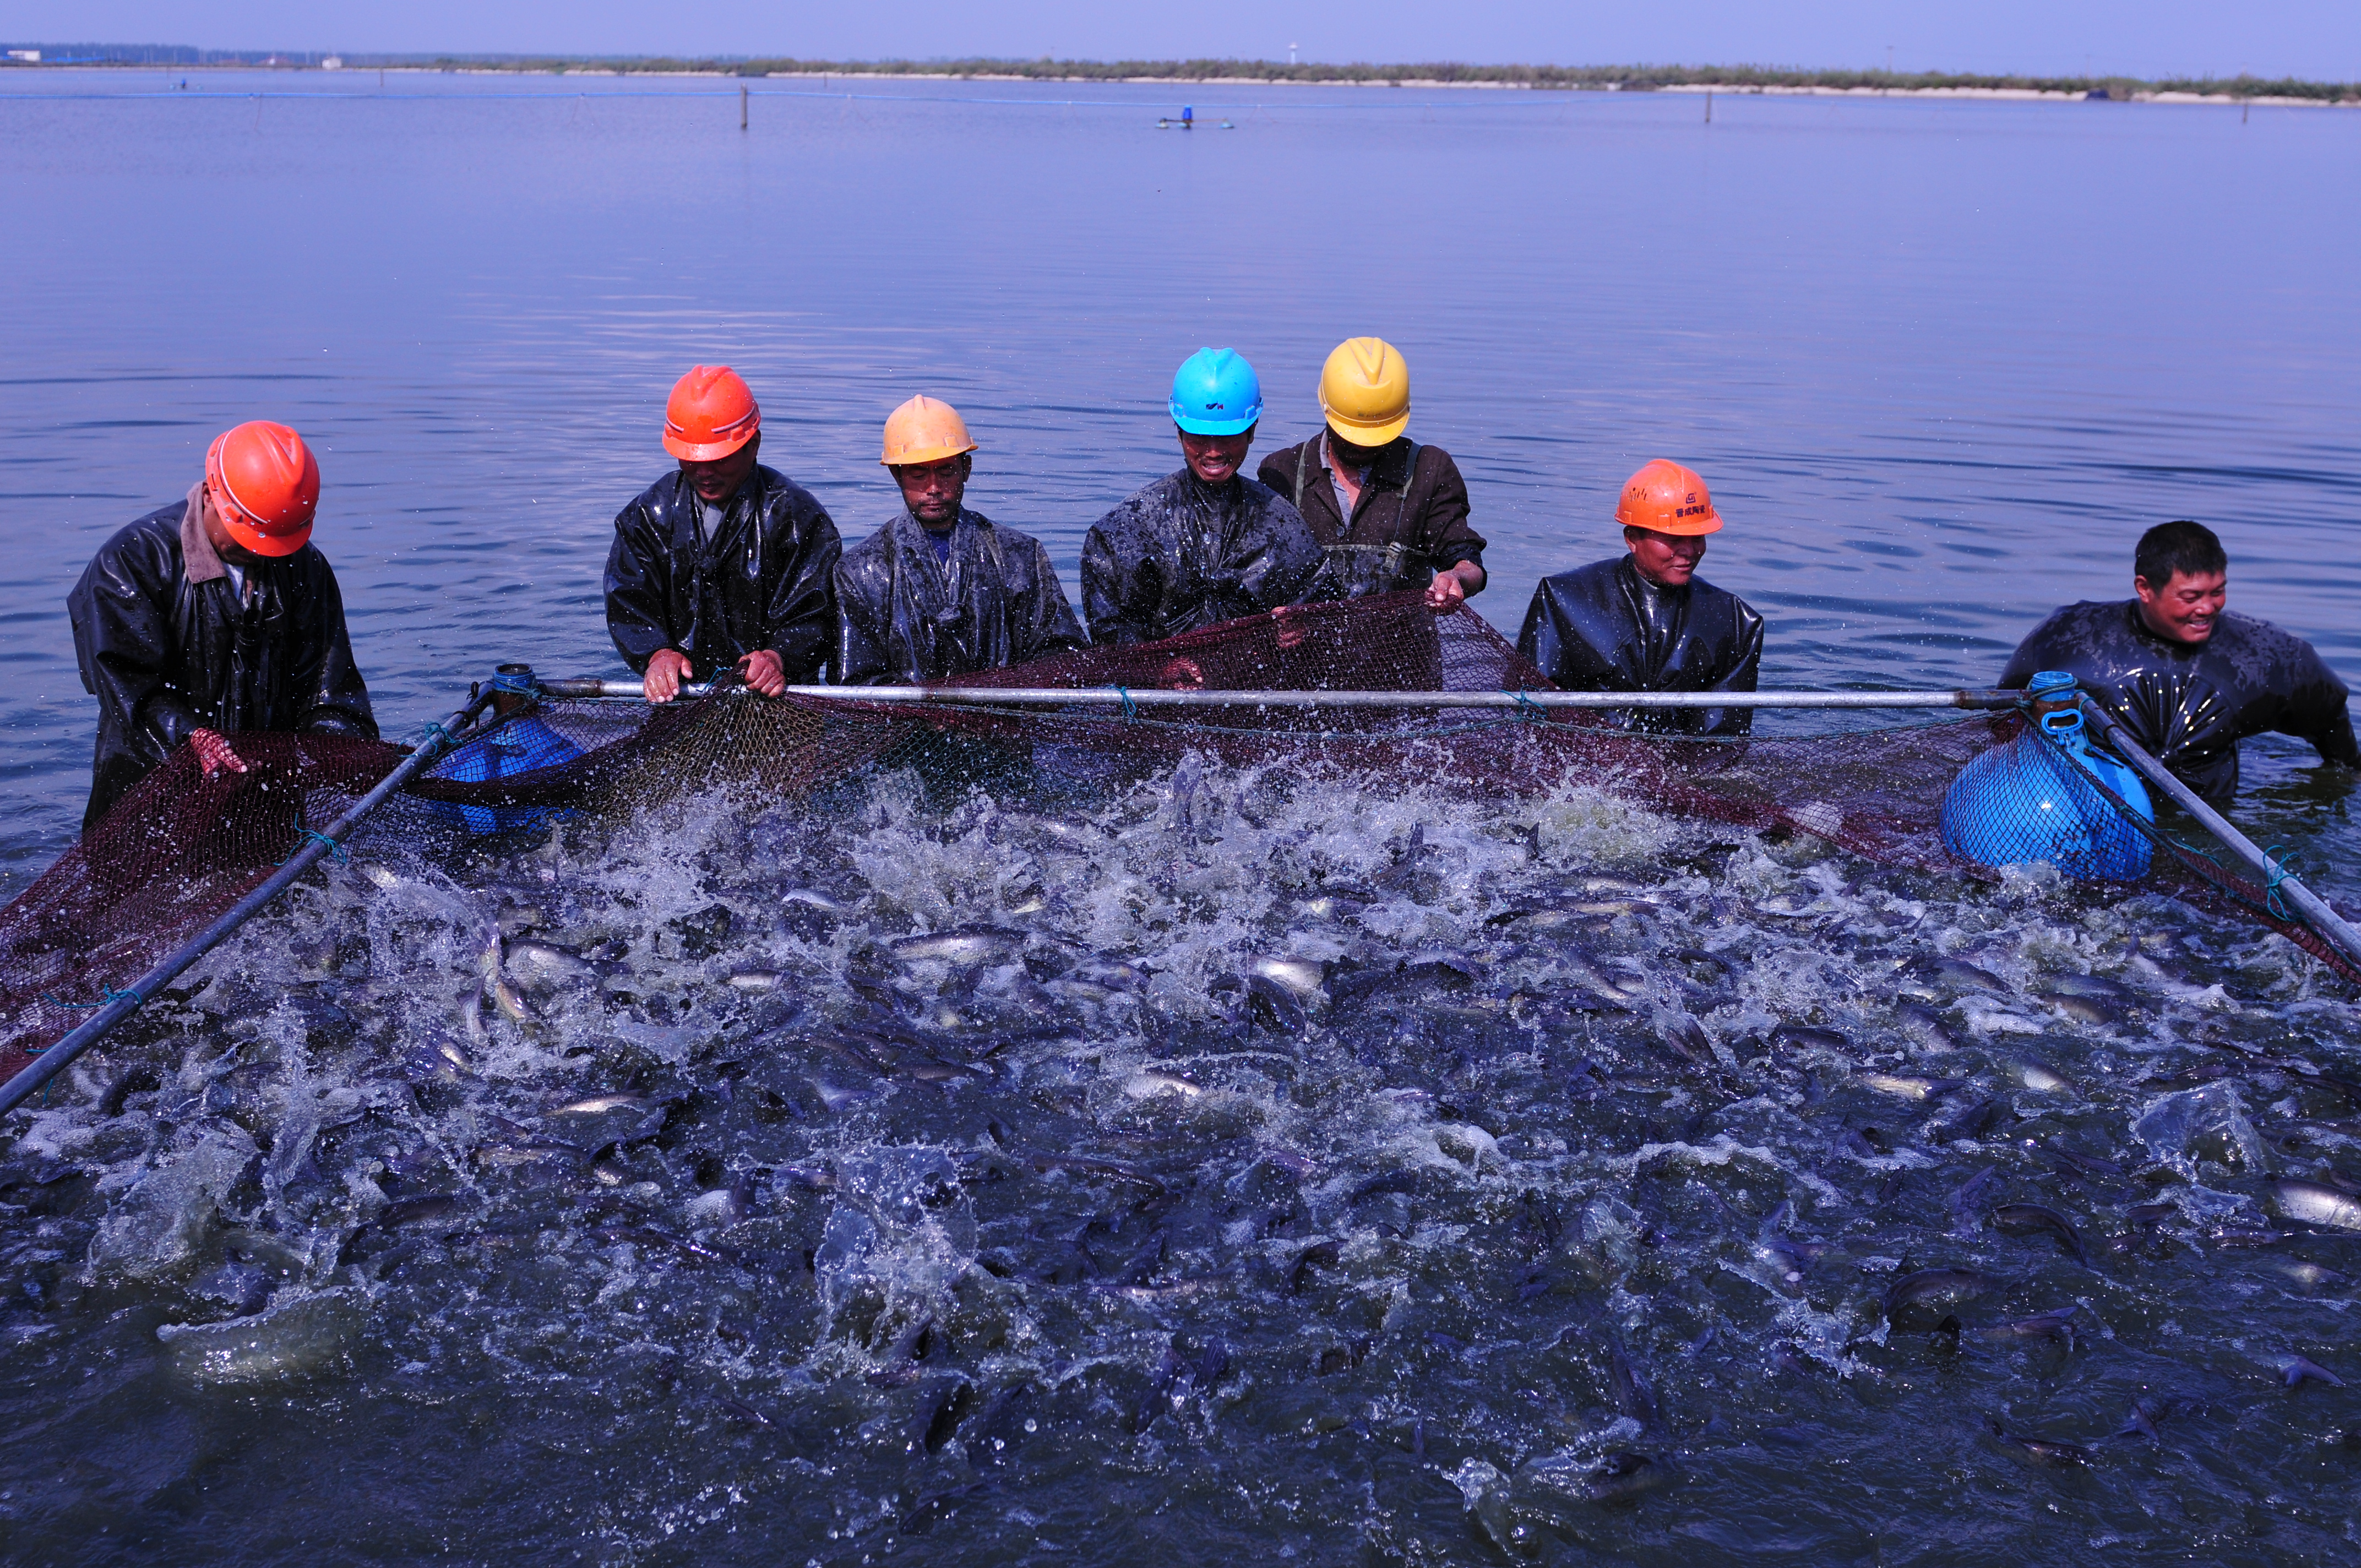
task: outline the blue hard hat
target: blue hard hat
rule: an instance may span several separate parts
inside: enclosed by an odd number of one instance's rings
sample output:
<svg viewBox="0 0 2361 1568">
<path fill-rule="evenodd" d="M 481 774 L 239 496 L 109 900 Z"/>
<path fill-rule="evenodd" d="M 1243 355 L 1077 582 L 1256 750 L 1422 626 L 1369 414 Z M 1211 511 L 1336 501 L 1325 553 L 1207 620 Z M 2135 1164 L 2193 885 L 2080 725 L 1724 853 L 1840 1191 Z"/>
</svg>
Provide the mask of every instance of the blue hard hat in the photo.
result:
<svg viewBox="0 0 2361 1568">
<path fill-rule="evenodd" d="M 1251 365 L 1233 349 L 1206 347 L 1186 359 L 1175 374 L 1170 406 L 1172 420 L 1185 433 L 1208 435 L 1231 435 L 1244 433 L 1257 424 L 1263 407 L 1258 378 Z"/>
</svg>

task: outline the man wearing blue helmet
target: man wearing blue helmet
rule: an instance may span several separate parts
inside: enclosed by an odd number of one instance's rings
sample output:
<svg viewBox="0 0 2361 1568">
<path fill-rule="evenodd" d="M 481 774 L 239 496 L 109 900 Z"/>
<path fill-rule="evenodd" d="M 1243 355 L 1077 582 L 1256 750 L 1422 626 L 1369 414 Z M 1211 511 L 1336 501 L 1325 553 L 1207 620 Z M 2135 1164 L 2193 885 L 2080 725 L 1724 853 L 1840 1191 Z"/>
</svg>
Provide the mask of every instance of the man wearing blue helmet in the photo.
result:
<svg viewBox="0 0 2361 1568">
<path fill-rule="evenodd" d="M 1251 366 L 1233 350 L 1204 348 L 1182 364 L 1174 379 L 1170 408 L 1185 462 L 1183 469 L 1147 487 L 1111 510 L 1088 532 L 1082 561 L 1083 605 L 1092 640 L 1100 645 L 1143 642 L 1302 602 L 1324 557 L 1317 538 L 1289 500 L 1241 473 L 1263 405 L 1258 380 Z"/>
</svg>

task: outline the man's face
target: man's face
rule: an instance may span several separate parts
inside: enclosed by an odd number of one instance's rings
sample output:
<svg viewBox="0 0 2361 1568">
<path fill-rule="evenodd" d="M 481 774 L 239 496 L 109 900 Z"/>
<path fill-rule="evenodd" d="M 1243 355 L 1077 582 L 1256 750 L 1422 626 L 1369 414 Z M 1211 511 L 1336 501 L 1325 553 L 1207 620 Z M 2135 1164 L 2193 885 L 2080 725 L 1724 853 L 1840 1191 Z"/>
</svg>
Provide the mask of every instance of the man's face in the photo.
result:
<svg viewBox="0 0 2361 1568">
<path fill-rule="evenodd" d="M 1371 466 L 1379 454 L 1385 449 L 1381 446 L 1364 446 L 1347 441 L 1337 435 L 1332 428 L 1328 433 L 1332 460 L 1345 467 L 1357 471 L 1365 471 Z"/>
<path fill-rule="evenodd" d="M 244 570 L 261 562 L 263 558 L 238 543 L 222 521 L 221 505 L 213 493 L 209 482 L 205 488 L 201 522 L 218 556 Z"/>
<path fill-rule="evenodd" d="M 728 456 L 707 461 L 680 460 L 679 468 L 699 498 L 710 506 L 724 506 L 741 488 L 756 466 L 760 442 L 760 433 Z"/>
<path fill-rule="evenodd" d="M 1707 549 L 1707 540 L 1704 536 L 1675 535 L 1628 526 L 1623 532 L 1635 567 L 1644 578 L 1666 587 L 1686 586 Z"/>
<path fill-rule="evenodd" d="M 923 525 L 932 528 L 947 527 L 956 522 L 961 508 L 964 486 L 972 471 L 972 454 L 963 454 L 931 463 L 894 466 L 892 470 L 910 514 Z"/>
<path fill-rule="evenodd" d="M 1252 444 L 1255 431 L 1252 427 L 1235 435 L 1202 435 L 1180 430 L 1180 442 L 1189 468 L 1203 482 L 1216 485 L 1225 483 L 1237 474 Z"/>
<path fill-rule="evenodd" d="M 2211 638 L 2226 600 L 2226 572 L 2193 574 L 2176 571 L 2161 588 L 2138 576 L 2134 577 L 2142 620 L 2158 638 L 2189 645 L 2202 645 Z"/>
</svg>

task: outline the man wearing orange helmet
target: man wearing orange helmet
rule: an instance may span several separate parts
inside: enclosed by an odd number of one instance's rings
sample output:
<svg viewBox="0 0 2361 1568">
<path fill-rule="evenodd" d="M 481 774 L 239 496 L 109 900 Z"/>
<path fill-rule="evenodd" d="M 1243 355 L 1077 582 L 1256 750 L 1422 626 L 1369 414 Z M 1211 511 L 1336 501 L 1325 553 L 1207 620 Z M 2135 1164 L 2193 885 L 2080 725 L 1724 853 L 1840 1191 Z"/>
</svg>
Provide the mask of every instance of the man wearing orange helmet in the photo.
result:
<svg viewBox="0 0 2361 1568">
<path fill-rule="evenodd" d="M 897 407 L 885 423 L 882 459 L 900 488 L 903 506 L 875 534 L 846 552 L 834 572 L 839 617 L 835 678 L 844 685 L 926 684 L 974 671 L 1028 662 L 1082 646 L 1082 634 L 1044 546 L 1027 534 L 997 525 L 962 504 L 976 444 L 956 410 L 921 394 Z"/>
<path fill-rule="evenodd" d="M 1325 560 L 1310 596 L 1313 599 L 1340 599 L 1414 587 L 1424 588 L 1430 607 L 1445 610 L 1482 589 L 1487 580 L 1480 556 L 1487 542 L 1469 526 L 1469 494 L 1451 455 L 1440 447 L 1413 442 L 1405 433 L 1410 418 L 1410 376 L 1400 352 L 1380 338 L 1362 337 L 1341 344 L 1325 361 L 1318 394 L 1324 424 L 1318 435 L 1265 458 L 1257 469 L 1260 482 L 1290 499 L 1323 548 Z"/>
<path fill-rule="evenodd" d="M 736 666 L 750 687 L 769 696 L 816 679 L 829 654 L 833 631 L 832 574 L 841 549 L 838 531 L 817 499 L 774 469 L 759 465 L 761 413 L 747 384 L 730 367 L 698 366 L 679 379 L 668 400 L 663 442 L 679 465 L 620 511 L 603 583 L 610 635 L 625 661 L 642 675 L 650 702 L 672 701 L 683 683 Z"/>
<path fill-rule="evenodd" d="M 283 425 L 258 420 L 217 436 L 207 452 L 204 474 L 185 498 L 129 523 L 103 545 L 68 598 L 82 682 L 99 700 L 99 722 L 85 833 L 184 740 L 192 744 L 209 778 L 247 770 L 228 737 L 244 730 L 308 730 L 377 737 L 367 687 L 353 660 L 337 580 L 324 555 L 309 543 L 321 486 L 317 463 L 297 433 Z"/>
<path fill-rule="evenodd" d="M 1577 691 L 1686 692 L 1755 691 L 1763 641 L 1763 618 L 1742 600 L 1694 576 L 1708 535 L 1723 527 L 1704 482 L 1694 471 L 1667 460 L 1650 461 L 1627 481 L 1618 510 L 1628 554 L 1546 578 L 1536 589 L 1519 640 L 1519 651 L 1560 688 Z M 1618 710 L 1610 719 L 1625 728 L 1657 732 L 1730 737 L 1750 732 L 1752 709 Z"/>
</svg>

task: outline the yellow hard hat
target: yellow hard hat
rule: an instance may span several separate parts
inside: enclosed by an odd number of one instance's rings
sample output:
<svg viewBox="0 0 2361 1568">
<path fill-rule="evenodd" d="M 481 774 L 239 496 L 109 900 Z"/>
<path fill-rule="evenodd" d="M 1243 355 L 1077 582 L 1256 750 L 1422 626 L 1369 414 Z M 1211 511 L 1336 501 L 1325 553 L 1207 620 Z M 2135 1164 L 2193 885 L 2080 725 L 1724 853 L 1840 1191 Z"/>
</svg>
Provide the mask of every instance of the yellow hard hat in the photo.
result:
<svg viewBox="0 0 2361 1568">
<path fill-rule="evenodd" d="M 1390 344 L 1373 336 L 1345 341 L 1327 357 L 1320 385 L 1320 403 L 1328 424 L 1337 436 L 1358 446 L 1382 446 L 1400 435 L 1408 424 L 1410 406 L 1410 380 L 1405 360 Z"/>
<path fill-rule="evenodd" d="M 915 396 L 895 409 L 885 422 L 881 463 L 889 466 L 931 463 L 978 449 L 959 413 L 949 405 L 923 395 Z"/>
</svg>

